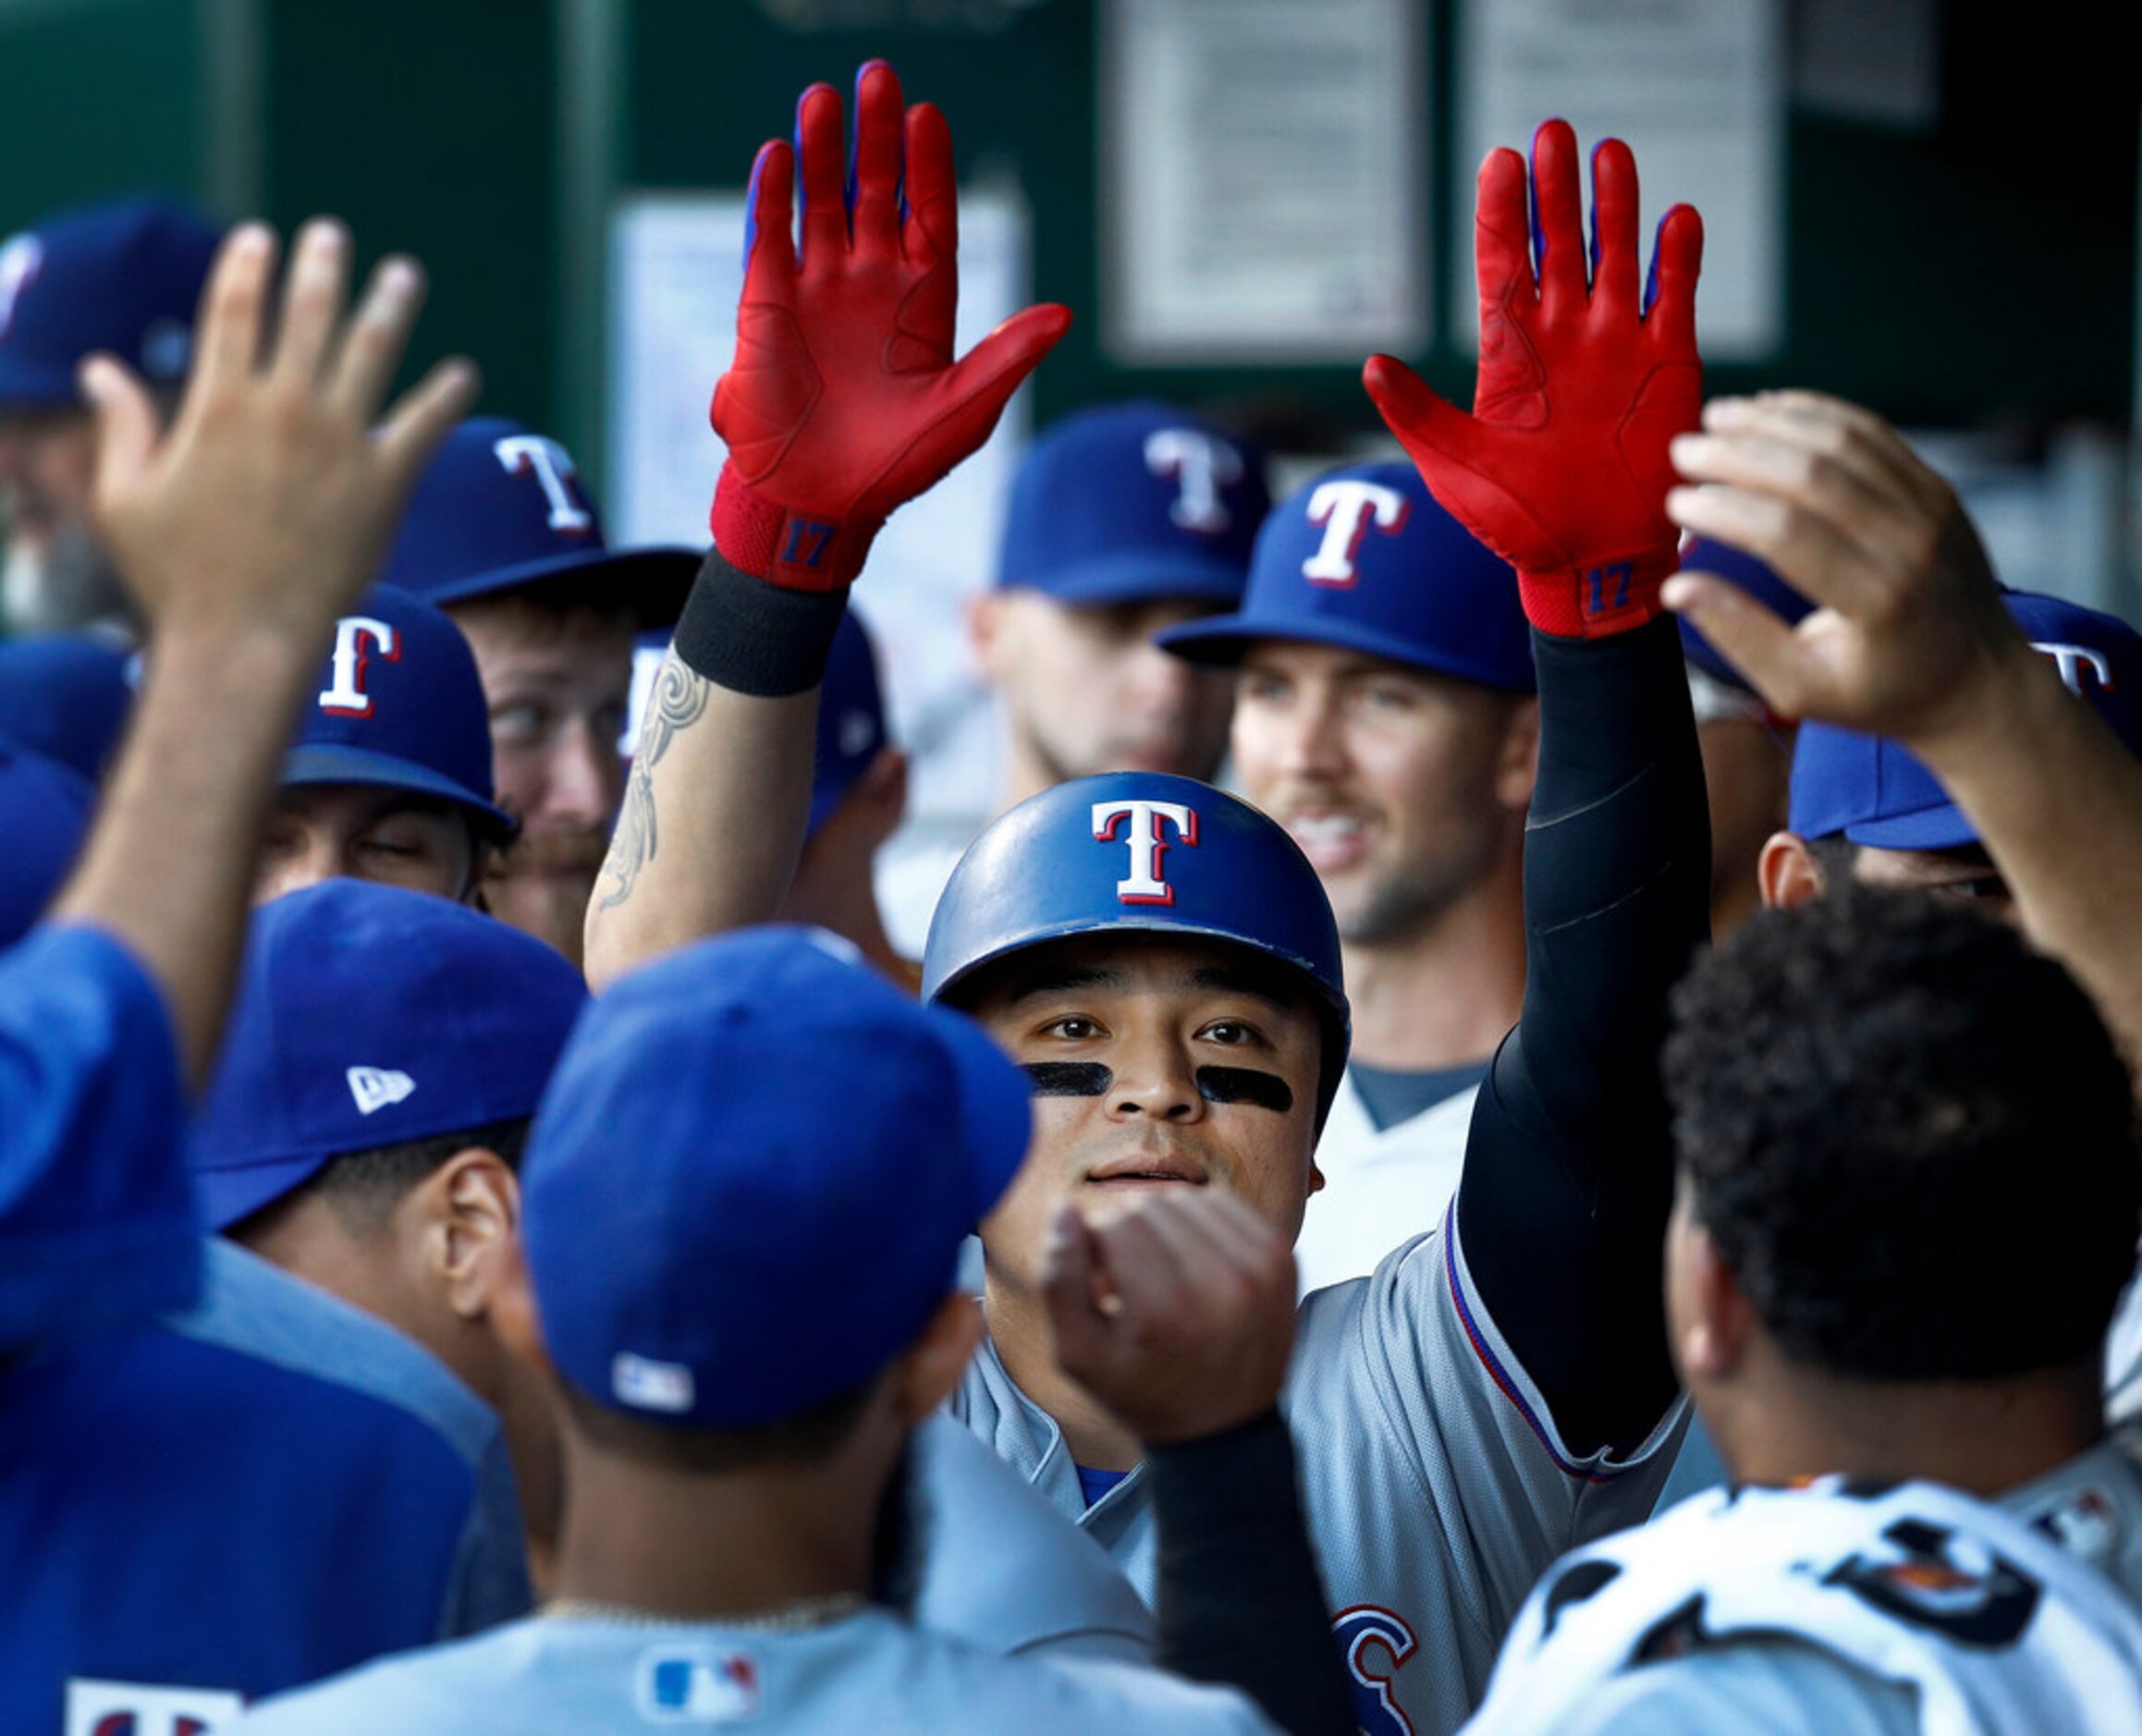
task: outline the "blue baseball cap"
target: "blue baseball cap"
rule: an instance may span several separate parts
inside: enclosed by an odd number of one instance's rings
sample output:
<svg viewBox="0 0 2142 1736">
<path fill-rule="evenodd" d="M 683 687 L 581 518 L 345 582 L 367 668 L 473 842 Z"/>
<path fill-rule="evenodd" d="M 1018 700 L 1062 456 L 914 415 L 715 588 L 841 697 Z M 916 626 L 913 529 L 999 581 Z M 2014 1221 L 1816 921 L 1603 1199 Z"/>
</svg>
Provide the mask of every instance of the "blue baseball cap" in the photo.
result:
<svg viewBox="0 0 2142 1736">
<path fill-rule="evenodd" d="M 319 685 L 303 713 L 280 779 L 284 786 L 349 785 L 399 789 L 441 800 L 471 812 L 499 842 L 512 837 L 518 823 L 491 800 L 495 786 L 488 708 L 473 654 L 460 630 L 443 612 L 419 596 L 382 584 L 370 591 L 353 614 L 341 617 Z"/>
<path fill-rule="evenodd" d="M 99 780 L 123 730 L 135 694 L 128 674 L 130 656 L 93 633 L 53 631 L 0 642 L 0 735 L 55 760 L 93 783 Z"/>
<path fill-rule="evenodd" d="M 198 1199 L 211 1229 L 222 1230 L 303 1185 L 336 1157 L 530 1117 L 588 996 L 579 972 L 550 947 L 489 916 L 444 898 L 340 877 L 295 891 L 256 910 L 216 1075 L 197 1111 L 189 1146 Z"/>
<path fill-rule="evenodd" d="M 1277 507 L 1257 534 L 1246 593 L 1240 610 L 1176 626 L 1157 636 L 1161 646 L 1196 663 L 1233 666 L 1256 641 L 1283 640 L 1334 645 L 1507 691 L 1530 693 L 1536 688 L 1530 638 L 1512 569 L 1478 542 L 1435 500 L 1410 462 L 1349 464 L 1321 475 Z"/>
<path fill-rule="evenodd" d="M 1761 559 L 1730 545 L 1701 537 L 1689 537 L 1680 553 L 1681 570 L 1714 574 L 1731 581 L 1793 627 L 1811 612 L 1814 605 Z M 1744 677 L 1719 653 L 1685 615 L 1677 618 L 1685 659 L 1713 678 L 1744 691 L 1753 691 Z"/>
<path fill-rule="evenodd" d="M 1032 444 L 1013 481 L 996 580 L 999 587 L 1034 589 L 1072 605 L 1182 599 L 1233 605 L 1242 596 L 1253 540 L 1270 505 L 1262 454 L 1185 409 L 1151 402 L 1136 402 L 1080 411 L 1053 424 Z"/>
<path fill-rule="evenodd" d="M 1809 840 L 1842 835 L 1854 844 L 1898 850 L 1941 850 L 1979 843 L 1977 829 L 1922 763 L 1896 742 L 1810 722 L 1798 730 L 1792 768 L 1789 827 Z M 2003 599 L 2016 625 L 2038 650 L 2054 661 L 2068 689 L 2087 699 L 2131 752 L 2142 758 L 2142 636 L 2116 617 L 2048 595 L 2009 591 Z"/>
<path fill-rule="evenodd" d="M 701 564 L 703 552 L 676 545 L 611 550 L 569 455 L 559 443 L 505 418 L 474 418 L 461 423 L 446 440 L 417 483 L 383 579 L 441 605 L 537 585 L 631 608 L 644 627 L 674 626 Z"/>
<path fill-rule="evenodd" d="M 0 838 L 6 840 L 0 851 L 0 948 L 14 944 L 38 922 L 65 880 L 87 834 L 94 804 L 93 788 L 64 765 L 0 739 Z"/>
<path fill-rule="evenodd" d="M 59 214 L 0 243 L 0 409 L 60 407 L 80 404 L 76 374 L 80 361 L 93 352 L 111 352 L 153 384 L 180 381 L 190 364 L 194 326 L 202 293 L 223 231 L 189 209 L 163 200 L 140 199 Z"/>
<path fill-rule="evenodd" d="M 741 931 L 695 945 L 623 978 L 593 1003 L 573 1034 L 535 1119 L 522 1170 L 524 1245 L 546 1347 L 559 1375 L 594 1401 L 655 1423 L 741 1428 L 785 1418 L 873 1378 L 914 1338 L 954 1287 L 961 1243 L 1009 1186 L 1028 1144 L 1031 1112 L 1027 1080 L 978 1028 L 950 1010 L 922 1006 L 868 969 L 848 944 L 815 929 L 778 927 Z"/>
<path fill-rule="evenodd" d="M 887 743 L 886 715 L 874 643 L 864 624 L 851 605 L 844 615 L 835 637 L 820 691 L 809 831 L 814 834 Z"/>
</svg>

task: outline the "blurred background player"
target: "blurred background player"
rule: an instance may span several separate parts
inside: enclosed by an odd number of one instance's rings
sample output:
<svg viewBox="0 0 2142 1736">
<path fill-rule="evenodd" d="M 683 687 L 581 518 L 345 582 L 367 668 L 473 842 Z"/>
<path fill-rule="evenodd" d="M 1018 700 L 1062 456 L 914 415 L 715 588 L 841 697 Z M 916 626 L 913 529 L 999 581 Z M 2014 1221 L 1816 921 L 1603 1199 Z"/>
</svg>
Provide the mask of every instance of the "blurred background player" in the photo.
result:
<svg viewBox="0 0 2142 1736">
<path fill-rule="evenodd" d="M 1309 483 L 1274 510 L 1259 533 L 1242 608 L 1163 632 L 1163 646 L 1199 664 L 1237 668 L 1231 756 L 1244 795 L 1285 827 L 1316 869 L 1339 924 L 1354 1034 L 1346 1073 L 1316 1146 L 1325 1186 L 1311 1199 L 1296 1247 L 1303 1290 L 1369 1273 L 1383 1255 L 1439 1217 L 1459 1180 L 1476 1089 L 1496 1047 L 1519 1018 L 1525 983 L 1522 845 L 1536 757 L 1538 723 L 1530 639 L 1510 567 L 1483 547 L 1434 500 L 1411 463 L 1345 466 Z"/>
<path fill-rule="evenodd" d="M 980 1330 L 973 1302 L 952 1286 L 958 1244 L 1017 1170 L 1029 1132 L 1025 1079 L 959 1015 L 924 1008 L 814 931 L 773 928 L 696 947 L 619 983 L 593 1008 L 572 1039 L 533 1127 L 524 1172 L 525 1263 L 499 1324 L 553 1390 L 565 1442 L 566 1507 L 554 1600 L 541 1618 L 471 1644 L 421 1653 L 262 1710 L 243 1730 L 519 1731 L 544 1723 L 594 1732 L 751 1718 L 792 1730 L 992 1729 L 1267 1730 L 1247 1701 L 1114 1662 L 998 1658 L 907 1619 L 912 1593 L 900 1578 L 913 1440 L 961 1376 Z M 833 1088 L 796 1090 L 793 1062 L 807 1047 Z M 624 1247 L 589 1226 L 636 1227 Z M 702 1082 L 686 1099 L 670 1089 L 679 1077 Z"/>
<path fill-rule="evenodd" d="M 1789 789 L 1795 738 L 1794 723 L 1771 712 L 1744 679 L 1685 617 L 1681 627 L 1711 819 L 1712 869 L 1711 924 L 1714 940 L 1721 940 L 1762 905 L 1759 864 L 1765 846 L 1789 821 Z M 1791 623 L 1805 617 L 1810 605 L 1761 562 L 1729 545 L 1692 537 L 1681 552 L 1684 567 L 1724 575 Z"/>
<path fill-rule="evenodd" d="M 444 608 L 473 649 L 488 705 L 497 801 L 520 826 L 511 846 L 493 857 L 482 889 L 492 913 L 579 961 L 586 908 L 623 792 L 625 774 L 618 745 L 630 710 L 635 639 L 642 630 L 673 624 L 698 563 L 697 553 L 677 547 L 609 548 L 571 457 L 557 442 L 503 418 L 478 418 L 458 427 L 420 481 L 383 578 Z"/>
<path fill-rule="evenodd" d="M 128 654 L 104 636 L 88 630 L 38 633 L 0 642 L 0 738 L 59 762 L 92 785 L 98 783 L 117 747 L 134 698 Z"/>
<path fill-rule="evenodd" d="M 93 628 L 124 641 L 140 628 L 109 554 L 91 525 L 90 506 L 95 466 L 95 422 L 76 374 L 84 357 L 107 352 L 133 369 L 160 416 L 168 418 L 192 361 L 195 318 L 220 231 L 192 211 L 163 201 L 137 200 L 57 214 L 0 243 L 0 533 L 6 551 L 0 568 L 0 629 L 17 632 Z"/>
<path fill-rule="evenodd" d="M 284 764 L 255 884 L 256 902 L 340 875 L 379 882 L 464 903 L 479 899 L 490 862 L 514 837 L 515 820 L 493 801 L 492 745 L 482 684 L 467 642 L 445 614 L 420 597 L 380 584 L 336 623 L 336 637 Z"/>
<path fill-rule="evenodd" d="M 2127 1731 L 2142 1721 L 2142 1470 L 2131 1443 L 2105 1439 L 2099 1385 L 2105 1331 L 2131 1265 L 2142 1181 L 2130 1075 L 2088 998 L 2063 971 L 1999 923 L 1942 900 L 1849 885 L 1833 896 L 1758 916 L 1697 966 L 1679 991 L 1665 1063 L 1679 1161 L 1665 1276 L 1674 1359 L 1732 1474 L 1733 1489 L 1699 1496 L 1659 1522 L 1556 1566 L 1519 1618 L 1476 1730 L 1645 1732 L 1759 1728 L 1908 1733 L 1945 1727 L 2018 1736 L 2043 1730 Z"/>
</svg>

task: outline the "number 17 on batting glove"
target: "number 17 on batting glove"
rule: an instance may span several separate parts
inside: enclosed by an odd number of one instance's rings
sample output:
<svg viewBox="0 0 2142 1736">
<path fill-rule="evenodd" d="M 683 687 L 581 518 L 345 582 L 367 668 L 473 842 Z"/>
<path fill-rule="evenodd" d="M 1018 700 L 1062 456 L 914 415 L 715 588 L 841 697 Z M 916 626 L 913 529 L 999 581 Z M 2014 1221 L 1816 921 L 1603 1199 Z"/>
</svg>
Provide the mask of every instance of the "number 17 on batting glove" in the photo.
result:
<svg viewBox="0 0 2142 1736">
<path fill-rule="evenodd" d="M 1605 140 L 1593 153 L 1593 242 L 1585 251 L 1574 134 L 1564 121 L 1551 120 L 1535 134 L 1529 193 L 1524 162 L 1510 149 L 1490 153 L 1479 174 L 1475 227 L 1481 348 L 1474 412 L 1456 410 L 1399 361 L 1377 355 L 1365 365 L 1365 387 L 1439 503 L 1517 571 L 1524 614 L 1538 630 L 1586 639 L 1630 630 L 1660 613 L 1659 589 L 1677 566 L 1677 529 L 1665 512 L 1665 495 L 1676 480 L 1667 451 L 1671 437 L 1698 424 L 1702 377 L 1695 328 L 1695 292 L 1702 251 L 1702 225 L 1693 207 L 1675 205 L 1659 223 L 1648 286 L 1639 294 L 1638 194 L 1634 159 L 1624 142 Z"/>
<path fill-rule="evenodd" d="M 952 352 L 957 296 L 957 210 L 949 129 L 934 105 L 906 106 L 893 68 L 874 60 L 857 74 L 853 153 L 845 151 L 840 97 L 828 85 L 812 85 L 798 103 L 794 144 L 768 142 L 753 165 L 735 361 L 714 392 L 710 419 L 728 447 L 710 517 L 715 543 L 728 564 L 788 589 L 829 593 L 853 581 L 877 528 L 896 507 L 922 494 L 986 440 L 1011 394 L 1069 326 L 1069 310 L 1047 303 L 1015 314 L 958 361 Z M 791 200 L 800 181 L 801 214 L 791 234 Z"/>
</svg>

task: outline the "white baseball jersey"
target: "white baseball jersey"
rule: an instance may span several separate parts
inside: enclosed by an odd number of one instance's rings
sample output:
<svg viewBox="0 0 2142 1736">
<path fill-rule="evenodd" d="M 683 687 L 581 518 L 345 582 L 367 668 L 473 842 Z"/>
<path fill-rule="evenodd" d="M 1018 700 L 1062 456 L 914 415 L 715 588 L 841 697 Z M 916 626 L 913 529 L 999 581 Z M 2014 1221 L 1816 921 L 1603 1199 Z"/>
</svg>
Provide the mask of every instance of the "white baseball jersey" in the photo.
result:
<svg viewBox="0 0 2142 1736">
<path fill-rule="evenodd" d="M 1485 1704 L 1468 1731 L 1680 1736 L 1719 1730 L 1879 1732 L 1880 1736 L 2024 1736 L 2142 1730 L 2142 1610 L 2134 1598 L 2142 1483 L 2125 1451 L 2107 1445 L 1993 1505 L 1932 1485 L 1911 1483 L 1859 1491 L 1836 1477 L 1803 1488 L 1705 1492 L 1645 1528 L 1576 1553 L 1544 1578 L 1515 1625 Z"/>
<path fill-rule="evenodd" d="M 2120 1302 L 2108 1335 L 2105 1351 L 2105 1388 L 2107 1417 L 2113 1423 L 2123 1423 L 2142 1414 L 2142 1278 L 2131 1281 Z"/>
<path fill-rule="evenodd" d="M 1679 1403 L 1630 1459 L 1573 1454 L 1559 1437 L 1543 1400 L 1487 1315 L 1466 1271 L 1453 1208 L 1441 1228 L 1398 1249 L 1369 1277 L 1317 1292 L 1304 1302 L 1284 1406 L 1298 1448 L 1304 1503 L 1363 1730 L 1376 1736 L 1454 1730 L 1484 1692 L 1503 1631 L 1541 1571 L 1566 1549 L 1643 1519 L 1655 1500 L 1687 1415 Z M 950 1403 L 955 1413 L 1105 1547 L 1147 1599 L 1156 1585 L 1155 1527 L 1142 1469 L 1133 1472 L 1088 1510 L 1060 1430 L 1012 1381 L 986 1342 Z"/>
<path fill-rule="evenodd" d="M 718 1730 L 778 1730 L 785 1736 L 937 1736 L 949 1730 L 1019 1731 L 1022 1736 L 1086 1736 L 1100 1730 L 1248 1736 L 1273 1729 L 1244 1697 L 1188 1683 L 1152 1669 L 1097 1660 L 1006 1659 L 872 1609 L 819 1628 L 778 1632 L 741 1625 L 536 1617 L 471 1642 L 410 1653 L 266 1704 L 227 1729 L 252 1736 L 528 1736 Z"/>
<path fill-rule="evenodd" d="M 1310 1196 L 1295 1248 L 1300 1294 L 1369 1274 L 1400 1242 L 1440 1218 L 1458 1188 L 1477 1087 L 1464 1089 L 1414 1116 L 1378 1131 L 1349 1070 L 1343 1077 L 1315 1153 L 1326 1186 Z"/>
</svg>

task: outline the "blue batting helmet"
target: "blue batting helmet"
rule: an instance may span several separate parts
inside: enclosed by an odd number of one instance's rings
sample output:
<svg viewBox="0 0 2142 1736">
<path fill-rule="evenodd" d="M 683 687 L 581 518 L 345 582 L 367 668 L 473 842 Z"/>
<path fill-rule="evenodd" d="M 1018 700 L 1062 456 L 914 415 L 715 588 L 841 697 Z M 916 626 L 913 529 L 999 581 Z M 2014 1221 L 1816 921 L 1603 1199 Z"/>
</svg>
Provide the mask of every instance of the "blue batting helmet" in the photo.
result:
<svg viewBox="0 0 2142 1736">
<path fill-rule="evenodd" d="M 963 854 L 936 908 L 925 947 L 922 990 L 926 1000 L 957 1000 L 961 984 L 985 966 L 1031 947 L 1082 935 L 1146 933 L 1218 941 L 1264 956 L 1293 972 L 1324 1015 L 1325 1035 L 1318 1121 L 1335 1094 L 1351 1040 L 1337 924 L 1315 869 L 1285 831 L 1252 805 L 1198 780 L 1156 773 L 1119 772 L 1068 781 L 1020 803 L 990 825 Z"/>
</svg>

